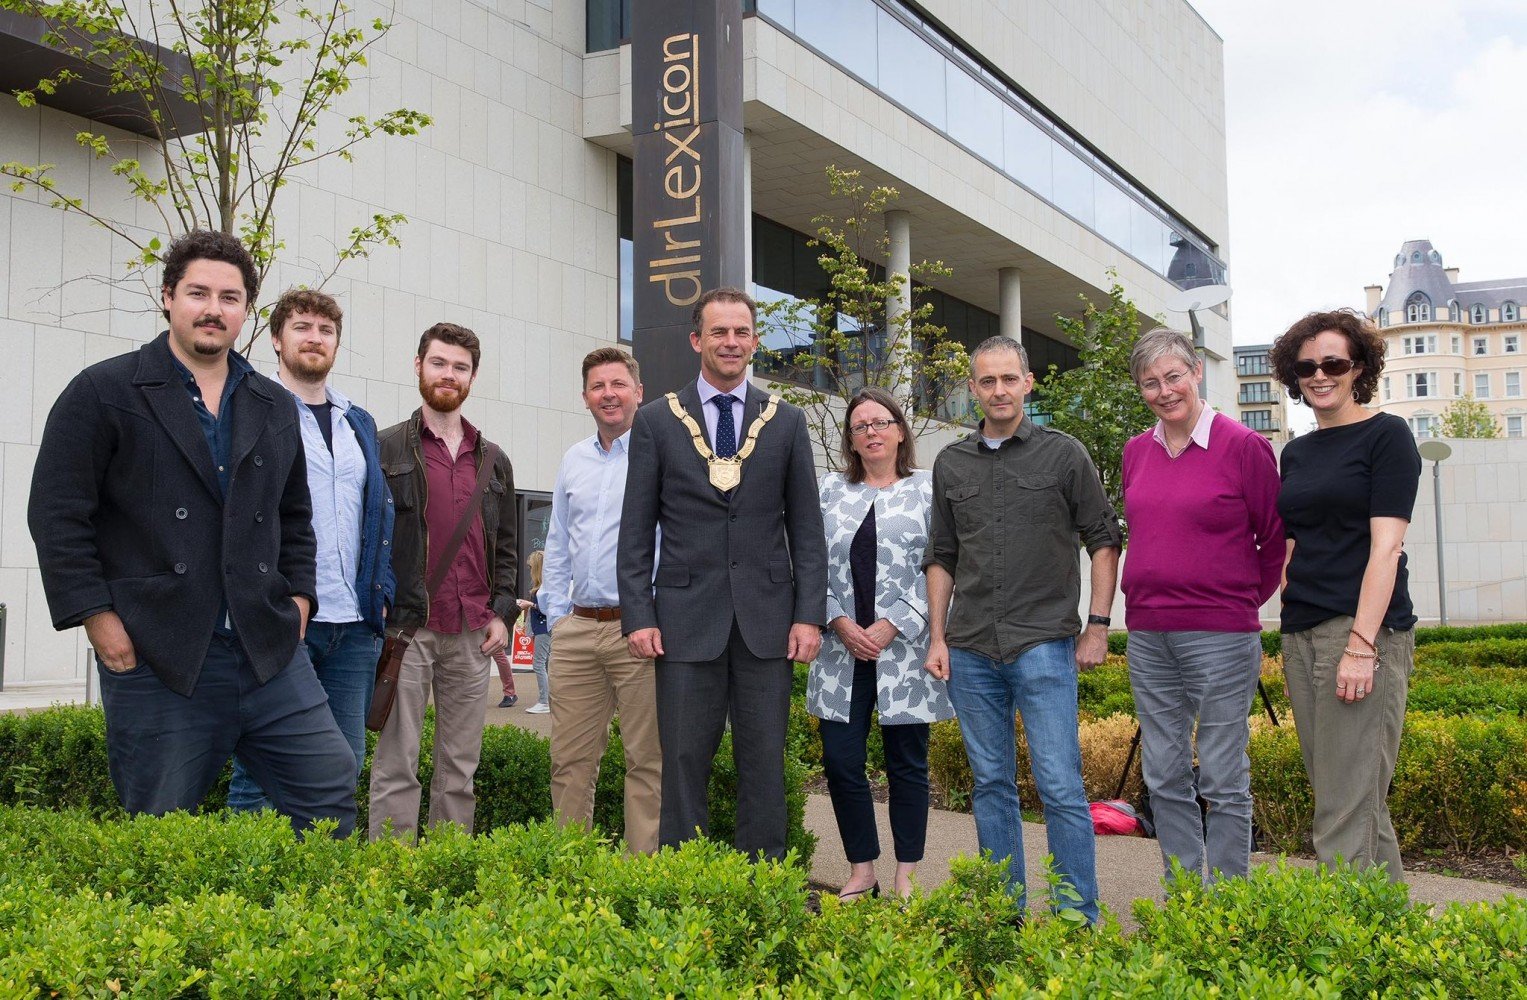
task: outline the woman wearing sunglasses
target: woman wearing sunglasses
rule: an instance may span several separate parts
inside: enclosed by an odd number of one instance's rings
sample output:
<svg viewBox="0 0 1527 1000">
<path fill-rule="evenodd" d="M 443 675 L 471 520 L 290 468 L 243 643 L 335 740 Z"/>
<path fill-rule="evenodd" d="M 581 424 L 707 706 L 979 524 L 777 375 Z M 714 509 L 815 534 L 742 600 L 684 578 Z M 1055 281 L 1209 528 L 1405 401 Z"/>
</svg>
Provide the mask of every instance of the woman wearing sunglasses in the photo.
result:
<svg viewBox="0 0 1527 1000">
<path fill-rule="evenodd" d="M 1123 569 L 1129 672 L 1142 734 L 1142 763 L 1165 865 L 1175 860 L 1198 877 L 1242 877 L 1249 868 L 1252 812 L 1248 716 L 1261 670 L 1260 609 L 1278 587 L 1284 559 L 1284 533 L 1276 508 L 1279 486 L 1276 460 L 1267 440 L 1235 419 L 1216 414 L 1198 394 L 1203 365 L 1190 339 L 1178 331 L 1157 330 L 1140 337 L 1130 357 L 1131 372 L 1144 400 L 1159 419 L 1155 427 L 1128 441 L 1123 452 L 1124 509 L 1131 536 Z M 1200 796 L 1210 804 L 1206 825 L 1198 803 Z M 1194 770 L 1195 728 L 1198 771 Z"/>
<path fill-rule="evenodd" d="M 847 468 L 822 478 L 820 492 L 828 550 L 827 632 L 808 676 L 807 710 L 820 720 L 824 773 L 851 873 L 839 895 L 844 901 L 880 895 L 874 864 L 880 853 L 871 789 L 866 778 L 867 744 L 872 711 L 878 710 L 889 790 L 889 816 L 896 860 L 895 891 L 902 898 L 911 894 L 915 866 L 923 858 L 929 805 L 928 765 L 929 723 L 955 715 L 944 683 L 922 670 L 928 648 L 926 583 L 920 565 L 927 545 L 932 494 L 931 473 L 916 469 L 911 433 L 897 400 L 882 390 L 867 386 L 850 399 L 842 428 L 841 454 Z"/>
<path fill-rule="evenodd" d="M 1392 881 L 1403 878 L 1400 854 L 1385 799 L 1397 759 L 1413 657 L 1415 616 L 1408 591 L 1404 536 L 1411 517 L 1422 466 L 1413 436 L 1401 417 L 1367 410 L 1384 364 L 1384 343 L 1374 326 L 1358 312 L 1343 310 L 1308 314 L 1277 339 L 1269 355 L 1274 372 L 1294 400 L 1306 402 L 1315 412 L 1317 429 L 1290 442 L 1283 451 L 1279 507 L 1289 539 L 1282 612 L 1284 669 L 1301 748 L 1315 800 L 1313 839 L 1318 858 L 1329 864 L 1340 858 L 1360 868 L 1383 864 Z"/>
</svg>

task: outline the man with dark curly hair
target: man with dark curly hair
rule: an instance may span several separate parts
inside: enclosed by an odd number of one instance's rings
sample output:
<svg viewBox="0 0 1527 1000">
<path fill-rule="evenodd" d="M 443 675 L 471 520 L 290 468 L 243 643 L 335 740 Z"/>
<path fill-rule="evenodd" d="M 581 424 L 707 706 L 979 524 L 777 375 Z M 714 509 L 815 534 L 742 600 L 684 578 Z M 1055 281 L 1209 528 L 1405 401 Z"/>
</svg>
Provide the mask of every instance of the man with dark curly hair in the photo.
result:
<svg viewBox="0 0 1527 1000">
<path fill-rule="evenodd" d="M 252 308 L 259 281 L 254 262 L 236 237 L 197 230 L 174 241 L 165 256 L 161 303 L 170 328 L 136 351 L 89 366 L 68 385 L 49 414 L 37 457 L 29 506 L 29 523 L 55 628 L 84 626 L 98 661 L 110 773 L 128 812 L 157 814 L 196 808 L 235 753 L 299 832 L 322 818 L 336 821 L 335 835 L 347 836 L 355 823 L 356 760 L 335 723 L 301 638 L 317 605 L 314 537 L 303 444 L 290 394 L 231 349 Z"/>
</svg>

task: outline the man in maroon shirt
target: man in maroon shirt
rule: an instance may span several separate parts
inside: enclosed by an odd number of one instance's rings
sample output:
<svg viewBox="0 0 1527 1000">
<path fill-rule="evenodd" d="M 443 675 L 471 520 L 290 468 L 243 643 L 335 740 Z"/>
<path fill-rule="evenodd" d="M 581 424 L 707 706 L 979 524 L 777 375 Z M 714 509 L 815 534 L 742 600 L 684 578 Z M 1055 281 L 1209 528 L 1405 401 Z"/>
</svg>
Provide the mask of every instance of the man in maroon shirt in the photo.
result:
<svg viewBox="0 0 1527 1000">
<path fill-rule="evenodd" d="M 423 715 L 432 689 L 436 708 L 433 776 L 430 789 L 429 823 L 454 822 L 472 831 L 475 808 L 473 777 L 479 761 L 493 654 L 508 646 L 510 617 L 518 614 L 515 490 L 510 462 L 459 413 L 479 366 L 480 342 L 470 329 L 440 322 L 423 333 L 415 363 L 423 405 L 408 420 L 380 432 L 381 461 L 397 513 L 391 549 L 398 589 L 388 622 L 389 628 L 417 630 L 402 663 L 395 706 L 377 741 L 371 770 L 369 832 L 373 840 L 383 835 L 390 822 L 392 835 L 411 838 L 416 834 L 421 792 L 417 769 Z M 472 499 L 483 462 L 491 463 L 491 473 L 471 525 L 434 595 L 427 593 L 427 584 Z"/>
</svg>

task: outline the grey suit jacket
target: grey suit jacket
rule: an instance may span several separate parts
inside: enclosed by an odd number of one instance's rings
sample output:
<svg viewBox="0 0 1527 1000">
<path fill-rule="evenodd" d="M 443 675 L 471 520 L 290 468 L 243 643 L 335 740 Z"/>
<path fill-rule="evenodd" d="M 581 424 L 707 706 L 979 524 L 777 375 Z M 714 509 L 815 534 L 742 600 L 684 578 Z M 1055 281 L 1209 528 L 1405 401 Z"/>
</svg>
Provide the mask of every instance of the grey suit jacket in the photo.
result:
<svg viewBox="0 0 1527 1000">
<path fill-rule="evenodd" d="M 728 495 L 710 485 L 707 468 L 684 425 L 674 416 L 664 396 L 639 409 L 632 430 L 618 552 L 618 569 L 623 631 L 627 634 L 643 628 L 660 627 L 666 659 L 702 663 L 723 654 L 735 619 L 750 651 L 759 658 L 785 657 L 792 622 L 824 625 L 827 581 L 825 539 L 817 493 L 812 451 L 803 412 L 784 402 L 759 435 L 754 452 L 744 463 L 740 485 Z M 764 409 L 769 396 L 748 383 L 740 442 Z M 708 437 L 709 431 L 694 382 L 679 392 L 678 399 Z M 661 530 L 661 556 L 653 575 L 658 526 Z"/>
</svg>

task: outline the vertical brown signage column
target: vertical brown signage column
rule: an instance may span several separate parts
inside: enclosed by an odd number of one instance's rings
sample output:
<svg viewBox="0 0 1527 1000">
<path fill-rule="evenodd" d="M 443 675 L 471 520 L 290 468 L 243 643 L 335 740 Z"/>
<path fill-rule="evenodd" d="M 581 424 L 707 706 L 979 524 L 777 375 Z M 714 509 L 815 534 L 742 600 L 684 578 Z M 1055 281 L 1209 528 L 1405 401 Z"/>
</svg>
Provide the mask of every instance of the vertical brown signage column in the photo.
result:
<svg viewBox="0 0 1527 1000">
<path fill-rule="evenodd" d="M 634 137 L 633 198 L 634 217 L 633 342 L 648 399 L 680 387 L 695 377 L 699 362 L 688 341 L 693 304 L 704 290 L 721 285 L 745 286 L 744 149 L 742 127 L 742 0 L 640 0 L 632 6 L 632 129 Z"/>
</svg>

